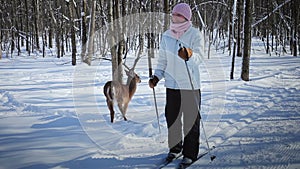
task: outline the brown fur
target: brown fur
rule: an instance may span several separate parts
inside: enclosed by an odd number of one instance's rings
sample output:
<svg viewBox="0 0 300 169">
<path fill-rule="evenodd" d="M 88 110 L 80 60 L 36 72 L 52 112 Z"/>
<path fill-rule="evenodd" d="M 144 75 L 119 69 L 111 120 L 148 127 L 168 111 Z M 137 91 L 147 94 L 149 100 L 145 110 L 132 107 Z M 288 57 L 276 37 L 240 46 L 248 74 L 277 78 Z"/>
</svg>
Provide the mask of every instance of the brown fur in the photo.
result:
<svg viewBox="0 0 300 169">
<path fill-rule="evenodd" d="M 122 114 L 125 121 L 127 121 L 127 119 L 125 115 L 128 107 L 128 105 L 132 98 L 135 92 L 137 87 L 137 83 L 139 83 L 141 82 L 140 77 L 136 74 L 134 72 L 134 77 L 132 77 L 131 81 L 126 85 L 119 83 L 121 82 L 108 81 L 104 86 L 103 92 L 106 98 L 107 105 L 109 110 L 110 110 L 111 123 L 113 123 L 114 117 L 115 111 L 114 113 L 114 108 L 113 103 L 114 105 L 114 100 L 117 101 L 118 107 Z M 129 77 L 127 78 L 131 78 L 130 77 L 129 73 L 127 71 L 126 73 Z"/>
</svg>

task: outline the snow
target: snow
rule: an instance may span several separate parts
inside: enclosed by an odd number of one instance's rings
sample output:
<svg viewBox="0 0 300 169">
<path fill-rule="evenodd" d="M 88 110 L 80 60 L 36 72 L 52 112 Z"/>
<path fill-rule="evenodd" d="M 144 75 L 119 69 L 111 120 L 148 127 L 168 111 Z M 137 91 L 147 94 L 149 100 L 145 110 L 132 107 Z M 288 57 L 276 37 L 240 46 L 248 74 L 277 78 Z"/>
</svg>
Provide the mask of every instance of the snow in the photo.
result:
<svg viewBox="0 0 300 169">
<path fill-rule="evenodd" d="M 16 56 L 12 59 L 4 58 L 0 61 L 0 162 L 0 169 L 24 168 L 154 168 L 167 153 L 167 131 L 164 113 L 165 89 L 161 81 L 156 90 L 161 133 L 159 133 L 152 92 L 148 86 L 147 58 L 145 54 L 137 65 L 136 70 L 142 80 L 129 106 L 127 114 L 129 121 L 125 122 L 117 108 L 115 123 L 110 124 L 110 117 L 102 91 L 106 81 L 111 80 L 111 71 L 110 62 L 102 60 L 93 62 L 92 67 L 81 63 L 74 67 L 65 63 L 69 62 L 71 57 L 55 58 L 49 58 Z M 236 58 L 235 80 L 229 80 L 231 58 L 221 53 L 215 53 L 202 66 L 202 106 L 201 114 L 209 144 L 217 148 L 210 153 L 218 157 L 211 163 L 208 155 L 197 162 L 190 168 L 300 168 L 300 108 L 299 104 L 300 96 L 300 58 L 286 55 L 279 57 L 264 54 L 263 45 L 254 45 L 251 57 L 250 82 L 245 82 L 240 79 L 241 58 Z M 206 145 L 202 127 L 201 130 L 201 152 L 205 151 Z M 133 55 L 126 60 L 129 65 L 134 61 Z M 253 43 L 261 44 L 256 38 Z"/>
</svg>

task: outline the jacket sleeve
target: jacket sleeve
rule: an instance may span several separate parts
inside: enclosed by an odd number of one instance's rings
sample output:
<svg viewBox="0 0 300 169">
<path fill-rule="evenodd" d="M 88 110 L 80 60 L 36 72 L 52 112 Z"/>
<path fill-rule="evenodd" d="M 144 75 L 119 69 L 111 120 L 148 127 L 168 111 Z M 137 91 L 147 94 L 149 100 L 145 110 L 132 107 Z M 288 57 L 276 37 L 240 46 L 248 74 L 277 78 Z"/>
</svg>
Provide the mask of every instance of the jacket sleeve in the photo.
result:
<svg viewBox="0 0 300 169">
<path fill-rule="evenodd" d="M 164 79 L 164 73 L 167 65 L 167 61 L 166 50 L 165 38 L 163 37 L 160 43 L 159 53 L 159 57 L 157 61 L 157 64 L 154 75 L 158 77 L 158 78 L 160 81 L 163 77 Z"/>
<path fill-rule="evenodd" d="M 191 43 L 191 47 L 193 51 L 193 55 L 192 56 L 189 60 L 190 61 L 197 65 L 199 65 L 203 62 L 204 58 L 204 46 L 203 42 L 204 44 L 203 36 L 201 32 L 197 30 L 195 34 L 196 35 L 192 37 L 194 37 Z"/>
</svg>

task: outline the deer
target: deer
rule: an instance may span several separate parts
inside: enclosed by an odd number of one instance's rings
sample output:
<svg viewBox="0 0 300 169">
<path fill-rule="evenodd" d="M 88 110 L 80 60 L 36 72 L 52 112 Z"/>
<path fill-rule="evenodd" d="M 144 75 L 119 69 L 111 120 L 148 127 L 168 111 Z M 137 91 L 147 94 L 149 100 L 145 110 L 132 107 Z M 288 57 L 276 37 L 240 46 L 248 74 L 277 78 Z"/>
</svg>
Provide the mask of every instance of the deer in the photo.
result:
<svg viewBox="0 0 300 169">
<path fill-rule="evenodd" d="M 137 57 L 134 64 L 133 68 L 129 69 L 124 63 L 123 65 L 129 70 L 125 70 L 127 77 L 128 75 L 127 84 L 122 84 L 121 82 L 115 81 L 109 81 L 105 83 L 103 90 L 104 96 L 105 94 L 107 106 L 110 112 L 111 123 L 113 123 L 114 119 L 115 112 L 114 109 L 114 101 L 116 101 L 118 105 L 119 110 L 120 110 L 125 121 L 127 121 L 126 114 L 128 106 L 128 105 L 136 91 L 137 87 L 137 84 L 141 82 L 141 78 L 134 72 L 134 69 L 139 59 L 139 57 Z"/>
</svg>

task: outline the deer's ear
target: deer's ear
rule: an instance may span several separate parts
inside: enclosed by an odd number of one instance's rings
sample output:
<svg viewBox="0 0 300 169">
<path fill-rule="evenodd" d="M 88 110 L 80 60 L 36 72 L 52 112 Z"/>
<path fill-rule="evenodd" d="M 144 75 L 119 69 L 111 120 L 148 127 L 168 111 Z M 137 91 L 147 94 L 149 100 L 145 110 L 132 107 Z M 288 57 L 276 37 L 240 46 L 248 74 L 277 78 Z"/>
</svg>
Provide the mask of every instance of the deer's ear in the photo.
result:
<svg viewBox="0 0 300 169">
<path fill-rule="evenodd" d="M 126 75 L 129 76 L 130 75 L 130 71 L 126 70 L 125 71 Z"/>
<path fill-rule="evenodd" d="M 135 75 L 134 71 L 131 69 L 129 70 L 125 70 L 127 76 L 132 77 L 136 76 Z"/>
<path fill-rule="evenodd" d="M 131 77 L 131 73 L 132 74 L 130 70 L 125 70 L 125 72 L 127 76 Z"/>
</svg>

